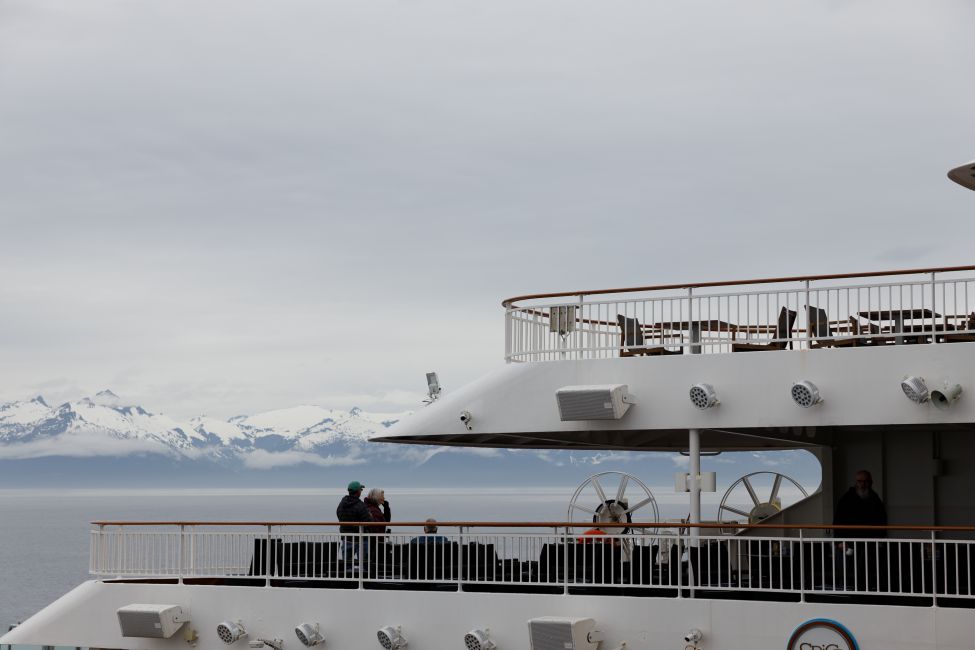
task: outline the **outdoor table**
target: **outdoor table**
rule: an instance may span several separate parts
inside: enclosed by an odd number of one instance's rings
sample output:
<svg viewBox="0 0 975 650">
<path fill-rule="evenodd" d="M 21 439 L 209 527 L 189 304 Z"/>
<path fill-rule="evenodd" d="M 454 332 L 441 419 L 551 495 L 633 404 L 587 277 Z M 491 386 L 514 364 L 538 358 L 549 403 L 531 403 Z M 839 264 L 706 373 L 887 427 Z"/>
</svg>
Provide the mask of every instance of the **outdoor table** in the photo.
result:
<svg viewBox="0 0 975 650">
<path fill-rule="evenodd" d="M 697 354 L 701 353 L 701 346 L 700 344 L 702 331 L 716 332 L 731 332 L 731 340 L 735 340 L 738 329 L 737 325 L 725 321 L 714 319 L 710 320 L 678 321 L 671 321 L 655 323 L 652 326 L 661 330 L 685 330 L 689 331 L 691 345 L 689 349 L 691 354 Z"/>
<path fill-rule="evenodd" d="M 879 324 L 885 321 L 892 323 L 892 332 L 895 336 L 895 343 L 900 344 L 904 342 L 903 334 L 905 321 L 920 320 L 928 320 L 933 329 L 935 319 L 942 316 L 927 308 L 908 308 L 906 309 L 890 309 L 870 310 L 858 312 L 859 316 Z"/>
</svg>

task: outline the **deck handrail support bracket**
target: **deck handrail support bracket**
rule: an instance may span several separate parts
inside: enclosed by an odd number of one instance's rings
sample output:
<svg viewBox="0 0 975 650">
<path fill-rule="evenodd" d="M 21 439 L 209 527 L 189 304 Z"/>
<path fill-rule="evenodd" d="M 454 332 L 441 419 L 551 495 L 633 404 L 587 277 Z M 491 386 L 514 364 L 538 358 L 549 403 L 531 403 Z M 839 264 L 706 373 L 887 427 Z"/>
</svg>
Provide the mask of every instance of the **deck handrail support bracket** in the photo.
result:
<svg viewBox="0 0 975 650">
<path fill-rule="evenodd" d="M 271 583 L 271 533 L 272 527 L 269 523 L 266 527 L 265 563 L 264 567 L 265 571 L 265 586 L 269 587 Z"/>
<path fill-rule="evenodd" d="M 563 595 L 568 595 L 568 545 L 570 537 L 570 528 L 566 527 L 563 531 L 562 553 L 563 557 Z M 558 533 L 558 529 L 556 529 L 556 533 Z"/>
<path fill-rule="evenodd" d="M 184 558 L 185 536 L 185 528 L 184 524 L 179 524 L 179 537 L 178 560 L 178 584 L 184 584 Z"/>
<path fill-rule="evenodd" d="M 464 568 L 463 557 L 464 539 L 463 535 L 464 531 L 464 526 L 457 527 L 459 531 L 458 538 L 458 546 L 457 569 L 458 591 L 463 593 L 463 578 Z M 476 547 L 475 549 L 474 548 L 476 554 Z"/>
</svg>

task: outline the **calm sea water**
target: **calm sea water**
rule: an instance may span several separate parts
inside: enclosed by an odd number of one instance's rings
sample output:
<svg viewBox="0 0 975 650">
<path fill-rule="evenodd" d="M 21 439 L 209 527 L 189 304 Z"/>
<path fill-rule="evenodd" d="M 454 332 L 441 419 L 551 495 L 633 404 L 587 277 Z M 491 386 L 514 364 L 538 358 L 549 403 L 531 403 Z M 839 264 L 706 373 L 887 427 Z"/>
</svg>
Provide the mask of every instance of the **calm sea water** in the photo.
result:
<svg viewBox="0 0 975 650">
<path fill-rule="evenodd" d="M 26 618 L 88 578 L 90 521 L 97 520 L 332 520 L 340 495 L 337 491 L 285 490 L 273 491 L 215 490 L 179 491 L 32 491 L 0 490 L 0 625 L 6 626 Z M 436 490 L 386 490 L 395 521 L 419 521 L 433 516 L 439 520 L 528 521 L 564 521 L 573 489 L 531 489 L 482 490 L 467 492 Z M 653 489 L 664 519 L 686 516 L 686 496 Z M 703 517 L 714 517 L 716 495 L 704 495 Z"/>
</svg>

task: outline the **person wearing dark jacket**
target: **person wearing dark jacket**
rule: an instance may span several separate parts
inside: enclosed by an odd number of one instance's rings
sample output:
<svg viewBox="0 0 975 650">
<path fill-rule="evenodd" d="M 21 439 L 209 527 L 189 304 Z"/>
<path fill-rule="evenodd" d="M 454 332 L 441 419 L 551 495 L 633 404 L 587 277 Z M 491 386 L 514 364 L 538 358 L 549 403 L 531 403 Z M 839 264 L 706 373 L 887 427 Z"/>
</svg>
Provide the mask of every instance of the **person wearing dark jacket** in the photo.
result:
<svg viewBox="0 0 975 650">
<path fill-rule="evenodd" d="M 352 481 L 347 485 L 348 495 L 342 498 L 336 510 L 337 519 L 341 522 L 368 522 L 373 520 L 372 515 L 364 502 L 360 499 L 364 485 L 357 481 Z M 358 555 L 357 537 L 345 536 L 342 538 L 343 544 L 343 558 L 345 562 L 352 563 L 354 555 Z M 348 534 L 359 532 L 359 526 L 347 525 L 340 525 L 340 532 Z"/>
<path fill-rule="evenodd" d="M 885 552 L 881 542 L 855 541 L 870 538 L 886 538 L 886 530 L 854 529 L 835 530 L 835 537 L 856 540 L 838 543 L 835 567 L 837 580 L 854 589 L 873 589 L 886 580 L 887 569 Z M 834 512 L 834 525 L 852 525 L 887 526 L 887 515 L 884 503 L 872 488 L 873 481 L 869 470 L 859 470 L 855 476 L 855 484 L 839 500 Z"/>
<path fill-rule="evenodd" d="M 369 521 L 380 522 L 387 522 L 391 521 L 391 513 L 390 506 L 384 495 L 384 491 L 379 488 L 372 488 L 364 501 L 365 505 L 370 514 Z M 378 529 L 371 532 L 382 532 Z"/>
<path fill-rule="evenodd" d="M 884 503 L 872 488 L 873 481 L 870 472 L 866 470 L 859 470 L 855 476 L 855 485 L 848 490 L 840 499 L 835 509 L 833 524 L 838 525 L 886 525 L 888 520 Z M 886 537 L 886 531 L 881 531 L 866 529 L 837 530 L 837 537 L 860 538 Z"/>
<path fill-rule="evenodd" d="M 389 504 L 385 498 L 384 491 L 379 488 L 372 488 L 364 500 L 370 515 L 370 520 L 379 523 L 389 522 L 391 518 L 391 512 Z M 367 547 L 367 557 L 372 559 L 372 563 L 379 563 L 379 567 L 385 567 L 383 559 L 387 553 L 385 544 L 386 540 L 385 535 L 377 535 L 383 533 L 390 533 L 389 529 L 376 526 L 367 528 L 366 532 L 373 534 L 368 538 Z"/>
</svg>

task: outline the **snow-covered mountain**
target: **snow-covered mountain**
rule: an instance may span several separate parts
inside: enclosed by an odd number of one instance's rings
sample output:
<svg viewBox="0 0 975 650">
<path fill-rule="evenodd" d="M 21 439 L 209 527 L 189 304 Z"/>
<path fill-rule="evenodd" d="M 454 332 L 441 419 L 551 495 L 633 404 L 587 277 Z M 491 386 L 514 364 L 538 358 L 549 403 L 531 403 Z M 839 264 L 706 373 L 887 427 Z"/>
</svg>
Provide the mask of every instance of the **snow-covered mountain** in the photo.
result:
<svg viewBox="0 0 975 650">
<path fill-rule="evenodd" d="M 408 413 L 388 414 L 367 413 L 358 408 L 343 411 L 308 405 L 222 420 L 204 416 L 182 421 L 126 403 L 110 390 L 104 390 L 93 396 L 51 407 L 40 395 L 31 400 L 0 404 L 0 458 L 13 459 L 52 456 L 125 456 L 136 454 L 159 454 L 179 459 L 207 459 L 220 462 L 240 461 L 246 466 L 260 467 L 307 462 L 314 464 L 340 464 L 338 450 L 346 461 L 357 458 L 366 439 L 390 426 Z"/>
<path fill-rule="evenodd" d="M 150 486 L 155 487 L 241 487 L 340 486 L 355 478 L 369 485 L 467 486 L 510 485 L 576 485 L 592 472 L 608 469 L 630 470 L 650 481 L 668 482 L 675 467 L 682 468 L 687 459 L 674 454 L 611 451 L 517 450 L 377 444 L 367 441 L 410 413 L 368 413 L 357 408 L 347 411 L 306 405 L 223 419 L 201 416 L 184 421 L 131 404 L 107 389 L 93 396 L 51 407 L 41 396 L 25 401 L 0 403 L 0 487 Z M 759 453 L 718 459 L 723 468 L 764 469 L 771 466 L 816 474 L 801 457 L 806 452 L 779 452 L 773 456 Z"/>
</svg>

